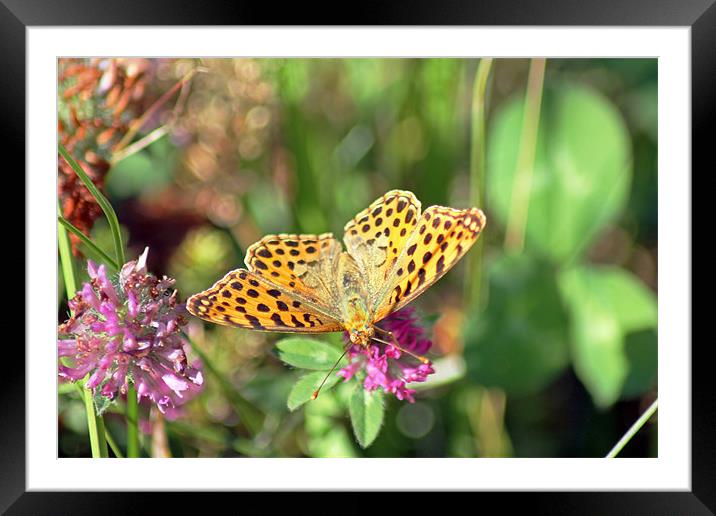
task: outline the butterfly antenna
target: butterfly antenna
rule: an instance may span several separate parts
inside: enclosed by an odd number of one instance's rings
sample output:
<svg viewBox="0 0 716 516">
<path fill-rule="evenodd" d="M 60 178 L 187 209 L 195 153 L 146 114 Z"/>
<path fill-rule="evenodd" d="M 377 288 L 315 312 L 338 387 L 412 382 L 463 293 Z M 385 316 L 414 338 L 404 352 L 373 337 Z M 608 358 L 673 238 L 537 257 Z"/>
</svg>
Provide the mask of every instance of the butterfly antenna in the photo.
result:
<svg viewBox="0 0 716 516">
<path fill-rule="evenodd" d="M 382 343 L 392 345 L 402 352 L 403 352 L 413 357 L 419 361 L 424 364 L 429 364 L 430 362 L 426 357 L 416 354 L 404 348 L 400 345 L 395 337 L 392 332 L 381 329 L 376 326 L 375 329 L 379 331 L 384 334 L 389 336 L 392 342 L 387 342 L 383 340 L 372 337 L 372 339 Z"/>
<path fill-rule="evenodd" d="M 318 388 L 312 395 L 311 400 L 315 400 L 318 396 L 321 389 L 327 380 L 336 368 L 345 355 L 352 345 L 353 344 L 349 343 L 342 354 L 322 381 Z"/>
</svg>

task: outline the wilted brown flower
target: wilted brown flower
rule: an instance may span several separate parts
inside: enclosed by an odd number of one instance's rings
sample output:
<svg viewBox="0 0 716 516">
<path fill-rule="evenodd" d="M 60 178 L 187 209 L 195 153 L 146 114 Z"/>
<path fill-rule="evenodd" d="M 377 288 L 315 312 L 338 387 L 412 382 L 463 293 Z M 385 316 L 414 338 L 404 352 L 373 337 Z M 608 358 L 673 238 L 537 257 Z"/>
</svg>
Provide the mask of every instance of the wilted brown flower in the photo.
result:
<svg viewBox="0 0 716 516">
<path fill-rule="evenodd" d="M 111 157 L 130 130 L 136 131 L 139 118 L 149 101 L 145 95 L 153 67 L 152 61 L 147 59 L 60 58 L 58 62 L 58 139 L 79 163 L 98 188 L 103 189 L 105 176 L 110 166 Z M 93 197 L 65 161 L 60 157 L 58 167 L 58 192 L 63 216 L 83 232 L 88 233 L 101 212 Z M 73 253 L 77 256 L 79 239 L 71 234 Z"/>
</svg>

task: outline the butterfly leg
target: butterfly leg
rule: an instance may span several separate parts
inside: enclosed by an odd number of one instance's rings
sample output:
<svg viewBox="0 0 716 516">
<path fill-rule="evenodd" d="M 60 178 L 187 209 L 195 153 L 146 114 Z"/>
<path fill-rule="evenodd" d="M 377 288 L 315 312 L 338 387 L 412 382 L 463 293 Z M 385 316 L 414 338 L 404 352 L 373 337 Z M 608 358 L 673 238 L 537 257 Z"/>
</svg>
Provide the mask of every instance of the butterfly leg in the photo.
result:
<svg viewBox="0 0 716 516">
<path fill-rule="evenodd" d="M 384 335 L 388 336 L 391 341 L 390 343 L 384 341 L 379 339 L 373 338 L 373 339 L 386 344 L 391 344 L 399 350 L 413 357 L 419 361 L 424 364 L 429 364 L 430 362 L 428 359 L 420 355 L 413 353 L 408 350 L 404 349 L 398 342 L 396 338 L 392 332 L 383 329 L 376 326 L 375 325 L 374 329 Z"/>
</svg>

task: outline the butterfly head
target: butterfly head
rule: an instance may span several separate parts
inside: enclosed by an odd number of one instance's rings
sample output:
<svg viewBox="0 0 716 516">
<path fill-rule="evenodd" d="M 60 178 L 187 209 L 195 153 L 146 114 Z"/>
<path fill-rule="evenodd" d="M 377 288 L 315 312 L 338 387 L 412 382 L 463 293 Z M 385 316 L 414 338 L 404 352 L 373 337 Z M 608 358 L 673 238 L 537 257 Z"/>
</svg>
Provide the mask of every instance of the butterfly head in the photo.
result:
<svg viewBox="0 0 716 516">
<path fill-rule="evenodd" d="M 367 346 L 370 342 L 374 334 L 374 328 L 367 323 L 363 323 L 362 325 L 355 327 L 349 329 L 349 336 L 352 343 L 358 345 L 363 346 Z"/>
</svg>

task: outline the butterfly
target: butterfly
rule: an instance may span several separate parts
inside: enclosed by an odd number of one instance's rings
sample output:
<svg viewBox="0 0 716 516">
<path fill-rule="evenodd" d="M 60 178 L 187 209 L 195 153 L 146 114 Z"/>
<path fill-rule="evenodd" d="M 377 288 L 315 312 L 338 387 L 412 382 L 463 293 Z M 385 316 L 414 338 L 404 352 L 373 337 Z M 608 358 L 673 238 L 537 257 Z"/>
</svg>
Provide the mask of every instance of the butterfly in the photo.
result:
<svg viewBox="0 0 716 516">
<path fill-rule="evenodd" d="M 207 290 L 191 296 L 186 303 L 189 312 L 202 319 L 222 325 L 272 332 L 323 333 L 346 330 L 353 344 L 367 346 L 380 329 L 375 324 L 412 301 L 450 270 L 477 240 L 486 224 L 485 214 L 478 208 L 461 210 L 440 206 L 431 206 L 421 213 L 421 204 L 411 191 L 392 190 L 380 197 L 345 225 L 343 238 L 346 248 L 330 233 L 317 235 L 301 234 L 268 235 L 249 247 L 245 259 L 246 269 L 232 270 Z"/>
</svg>

